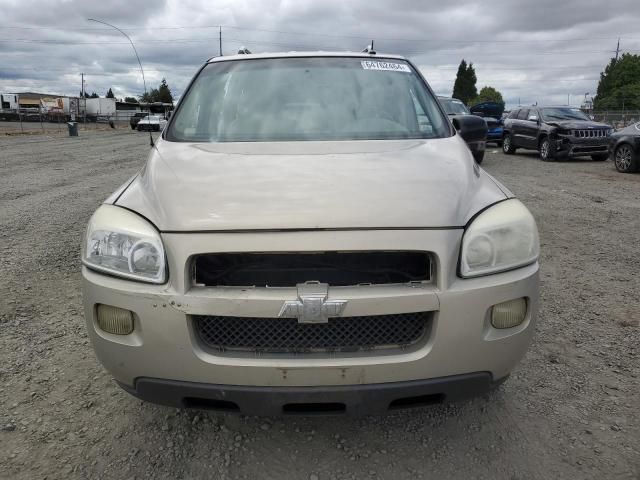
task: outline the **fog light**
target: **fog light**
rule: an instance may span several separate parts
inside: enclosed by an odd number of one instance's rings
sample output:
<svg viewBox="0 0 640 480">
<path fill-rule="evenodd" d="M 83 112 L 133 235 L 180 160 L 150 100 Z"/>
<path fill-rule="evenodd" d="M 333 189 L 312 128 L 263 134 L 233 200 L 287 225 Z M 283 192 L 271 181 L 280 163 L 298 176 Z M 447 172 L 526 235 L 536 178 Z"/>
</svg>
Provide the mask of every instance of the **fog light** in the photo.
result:
<svg viewBox="0 0 640 480">
<path fill-rule="evenodd" d="M 134 328 L 133 315 L 131 311 L 107 305 L 99 304 L 97 307 L 97 322 L 100 329 L 108 333 L 118 335 L 126 335 L 132 333 Z"/>
<path fill-rule="evenodd" d="M 521 324 L 525 319 L 527 311 L 527 302 L 525 298 L 520 298 L 502 303 L 492 306 L 491 323 L 494 328 L 501 329 L 511 328 Z"/>
</svg>

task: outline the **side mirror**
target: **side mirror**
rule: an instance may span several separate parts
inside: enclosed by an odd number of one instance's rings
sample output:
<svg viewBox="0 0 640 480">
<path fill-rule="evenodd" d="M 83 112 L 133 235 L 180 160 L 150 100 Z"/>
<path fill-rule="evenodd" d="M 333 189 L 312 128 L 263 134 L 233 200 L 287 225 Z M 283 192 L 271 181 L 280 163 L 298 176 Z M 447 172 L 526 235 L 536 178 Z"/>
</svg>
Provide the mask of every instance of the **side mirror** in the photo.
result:
<svg viewBox="0 0 640 480">
<path fill-rule="evenodd" d="M 463 116 L 457 116 L 452 119 L 452 123 L 465 142 L 469 144 L 485 141 L 487 133 L 487 125 L 485 120 L 479 116 L 471 115 L 467 115 Z"/>
<path fill-rule="evenodd" d="M 173 111 L 168 111 L 166 115 L 166 120 L 169 120 L 171 116 L 172 112 Z"/>
</svg>

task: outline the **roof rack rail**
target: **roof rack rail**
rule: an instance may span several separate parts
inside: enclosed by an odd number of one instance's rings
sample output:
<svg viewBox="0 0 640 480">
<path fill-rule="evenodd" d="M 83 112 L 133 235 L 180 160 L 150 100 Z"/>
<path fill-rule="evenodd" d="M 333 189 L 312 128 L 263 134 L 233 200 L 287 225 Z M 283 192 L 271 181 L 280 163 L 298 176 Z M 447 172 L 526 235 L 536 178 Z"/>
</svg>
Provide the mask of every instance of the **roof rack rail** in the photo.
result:
<svg viewBox="0 0 640 480">
<path fill-rule="evenodd" d="M 368 53 L 375 56 L 376 52 L 373 47 L 374 44 L 374 40 L 372 40 L 370 45 L 368 45 L 363 51 L 362 49 L 362 53 Z"/>
<path fill-rule="evenodd" d="M 251 54 L 251 52 L 244 46 L 240 48 L 237 53 L 240 54 Z"/>
</svg>

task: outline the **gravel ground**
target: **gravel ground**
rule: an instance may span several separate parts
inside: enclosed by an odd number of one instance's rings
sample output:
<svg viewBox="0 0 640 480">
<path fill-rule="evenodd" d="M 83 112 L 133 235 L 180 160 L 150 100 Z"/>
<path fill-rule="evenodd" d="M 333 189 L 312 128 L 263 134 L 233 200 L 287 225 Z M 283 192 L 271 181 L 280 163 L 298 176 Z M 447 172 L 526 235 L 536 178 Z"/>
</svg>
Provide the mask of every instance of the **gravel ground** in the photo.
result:
<svg viewBox="0 0 640 480">
<path fill-rule="evenodd" d="M 0 269 L 0 479 L 64 479 L 193 478 L 349 479 L 484 478 L 488 479 L 609 478 L 640 479 L 640 412 L 639 406 L 640 285 L 640 175 L 619 175 L 610 162 L 572 161 L 543 164 L 531 152 L 508 157 L 490 150 L 483 166 L 512 189 L 532 210 L 537 219 L 542 241 L 541 310 L 534 344 L 517 370 L 499 391 L 472 401 L 374 418 L 303 418 L 265 419 L 176 410 L 142 403 L 120 390 L 97 363 L 86 335 L 81 306 L 79 255 L 80 238 L 88 217 L 102 200 L 142 165 L 148 148 L 146 136 L 123 130 L 83 133 L 77 138 L 54 136 L 0 137 Z"/>
</svg>

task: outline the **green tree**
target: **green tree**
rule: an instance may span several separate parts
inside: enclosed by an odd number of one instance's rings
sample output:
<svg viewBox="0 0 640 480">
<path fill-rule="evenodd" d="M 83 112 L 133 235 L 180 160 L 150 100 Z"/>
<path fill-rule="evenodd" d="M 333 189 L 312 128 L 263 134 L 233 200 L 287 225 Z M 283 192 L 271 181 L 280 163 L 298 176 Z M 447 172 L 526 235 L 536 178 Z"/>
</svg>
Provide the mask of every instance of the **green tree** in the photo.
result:
<svg viewBox="0 0 640 480">
<path fill-rule="evenodd" d="M 148 92 L 140 96 L 140 101 L 143 103 L 149 103 L 158 102 L 169 103 L 173 104 L 173 97 L 170 89 L 165 79 L 163 78 L 158 88 L 153 88 Z"/>
<path fill-rule="evenodd" d="M 480 91 L 478 95 L 471 103 L 471 105 L 478 104 L 484 102 L 493 102 L 500 103 L 504 105 L 503 97 L 501 93 L 493 87 L 489 86 L 484 86 Z"/>
<path fill-rule="evenodd" d="M 124 97 L 124 102 L 131 103 L 138 103 L 138 101 L 135 97 L 131 97 L 127 96 L 128 97 Z"/>
<path fill-rule="evenodd" d="M 476 85 L 477 79 L 474 68 L 472 63 L 467 64 L 463 58 L 459 66 L 454 84 L 452 96 L 467 104 L 478 96 Z"/>
<path fill-rule="evenodd" d="M 114 94 L 113 93 L 111 88 L 109 88 L 108 92 L 106 94 L 105 98 L 115 98 Z"/>
<path fill-rule="evenodd" d="M 596 96 L 594 99 L 594 109 L 598 110 L 609 109 L 640 109 L 640 55 L 625 53 L 617 60 L 613 57 L 609 63 L 601 73 Z"/>
<path fill-rule="evenodd" d="M 99 96 L 96 92 L 92 92 L 92 94 L 88 97 L 86 98 L 99 98 Z"/>
<path fill-rule="evenodd" d="M 150 103 L 158 101 L 159 94 L 158 89 L 154 88 L 140 96 L 140 102 L 145 103 Z"/>
<path fill-rule="evenodd" d="M 163 78 L 160 85 L 158 89 L 158 101 L 165 103 L 169 103 L 173 104 L 173 97 L 170 89 L 167 83 L 165 78 Z"/>
</svg>

